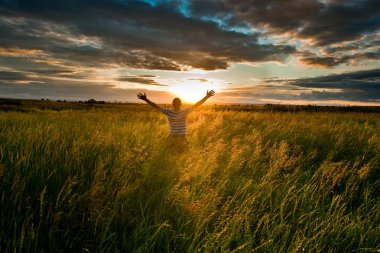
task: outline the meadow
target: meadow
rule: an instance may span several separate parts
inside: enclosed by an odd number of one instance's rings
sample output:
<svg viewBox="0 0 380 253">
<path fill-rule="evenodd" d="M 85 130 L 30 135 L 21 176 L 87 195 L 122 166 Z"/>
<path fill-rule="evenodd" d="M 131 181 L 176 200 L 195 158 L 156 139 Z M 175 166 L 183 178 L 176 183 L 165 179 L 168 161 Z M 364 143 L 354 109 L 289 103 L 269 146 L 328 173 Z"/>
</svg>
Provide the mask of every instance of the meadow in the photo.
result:
<svg viewBox="0 0 380 253">
<path fill-rule="evenodd" d="M 60 111 L 35 109 L 25 112 L 12 111 L 0 112 L 0 252 L 380 252 L 380 113 L 340 112 L 317 111 L 311 112 L 246 111 L 225 107 L 205 106 L 189 115 L 189 151 L 176 153 L 165 145 L 168 129 L 165 116 L 144 105 L 132 105 L 92 108 L 87 110 L 65 109 Z"/>
</svg>

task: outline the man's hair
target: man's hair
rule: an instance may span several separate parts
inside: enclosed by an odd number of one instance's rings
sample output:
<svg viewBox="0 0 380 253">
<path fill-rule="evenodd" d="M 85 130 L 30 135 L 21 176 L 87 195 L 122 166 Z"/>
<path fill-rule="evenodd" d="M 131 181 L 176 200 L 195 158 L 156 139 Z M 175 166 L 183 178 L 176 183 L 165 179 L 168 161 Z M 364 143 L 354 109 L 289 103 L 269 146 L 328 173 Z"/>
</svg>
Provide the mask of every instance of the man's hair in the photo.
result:
<svg viewBox="0 0 380 253">
<path fill-rule="evenodd" d="M 180 107 L 181 105 L 181 100 L 178 98 L 174 98 L 172 102 L 173 107 Z"/>
</svg>

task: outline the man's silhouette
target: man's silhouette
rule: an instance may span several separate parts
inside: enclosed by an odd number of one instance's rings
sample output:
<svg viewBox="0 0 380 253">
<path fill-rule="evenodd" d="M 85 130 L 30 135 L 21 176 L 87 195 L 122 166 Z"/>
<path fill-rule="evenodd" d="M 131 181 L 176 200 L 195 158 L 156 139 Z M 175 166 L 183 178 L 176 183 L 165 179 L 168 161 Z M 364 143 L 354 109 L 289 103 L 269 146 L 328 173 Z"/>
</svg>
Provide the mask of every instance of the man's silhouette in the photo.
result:
<svg viewBox="0 0 380 253">
<path fill-rule="evenodd" d="M 140 93 L 136 95 L 138 98 L 146 102 L 154 108 L 160 111 L 167 116 L 169 127 L 170 133 L 168 141 L 173 145 L 180 145 L 187 144 L 187 116 L 190 112 L 198 107 L 204 103 L 210 97 L 215 95 L 215 90 L 210 90 L 212 91 L 207 91 L 206 96 L 202 99 L 193 105 L 187 108 L 181 109 L 181 100 L 178 98 L 174 98 L 172 102 L 173 109 L 171 109 L 159 106 L 153 102 L 148 99 L 145 93 L 144 94 Z"/>
</svg>

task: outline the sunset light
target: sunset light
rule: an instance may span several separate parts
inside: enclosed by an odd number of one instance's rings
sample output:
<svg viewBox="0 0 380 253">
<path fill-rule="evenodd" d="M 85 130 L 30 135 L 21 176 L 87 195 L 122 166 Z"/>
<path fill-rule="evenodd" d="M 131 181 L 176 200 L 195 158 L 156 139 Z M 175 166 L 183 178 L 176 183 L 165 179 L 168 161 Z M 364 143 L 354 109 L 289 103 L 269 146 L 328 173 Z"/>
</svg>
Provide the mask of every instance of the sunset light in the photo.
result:
<svg viewBox="0 0 380 253">
<path fill-rule="evenodd" d="M 380 105 L 379 84 L 380 79 L 378 1 L 373 0 L 357 1 L 259 1 L 255 0 L 239 1 L 171 1 L 150 0 L 122 1 L 57 1 L 57 4 L 46 5 L 38 0 L 31 5 L 24 1 L 8 0 L 0 4 L 0 26 L 1 30 L 0 47 L 0 97 L 63 100 L 76 101 L 90 99 L 109 101 L 138 102 L 136 93 L 145 92 L 158 103 L 166 103 L 176 95 L 189 104 L 202 98 L 208 89 L 218 90 L 219 96 L 213 98 L 213 103 L 230 103 L 253 104 L 275 101 L 280 104 L 314 104 L 323 105 L 338 100 L 345 105 Z M 77 10 L 78 15 L 70 10 Z"/>
<path fill-rule="evenodd" d="M 0 0 L 0 197 L 0 253 L 17 252 L 258 252 L 380 252 L 380 0 L 72 0 Z"/>
<path fill-rule="evenodd" d="M 171 92 L 176 96 L 183 100 L 184 103 L 194 103 L 198 101 L 203 98 L 206 94 L 207 90 L 212 90 L 212 89 L 216 90 L 220 85 L 213 84 L 203 80 L 200 81 L 196 79 L 194 80 L 186 80 L 172 87 L 171 88 Z"/>
</svg>

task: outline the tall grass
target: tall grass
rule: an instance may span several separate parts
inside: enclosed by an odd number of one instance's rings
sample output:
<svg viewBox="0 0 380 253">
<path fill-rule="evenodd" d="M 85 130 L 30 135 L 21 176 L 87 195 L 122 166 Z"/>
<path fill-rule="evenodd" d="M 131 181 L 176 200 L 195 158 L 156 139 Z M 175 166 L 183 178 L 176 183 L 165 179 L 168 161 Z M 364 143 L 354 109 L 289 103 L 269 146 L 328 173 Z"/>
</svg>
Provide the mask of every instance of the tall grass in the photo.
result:
<svg viewBox="0 0 380 253">
<path fill-rule="evenodd" d="M 380 248 L 380 119 L 377 114 L 341 113 L 301 113 L 215 111 L 211 108 L 194 112 L 189 117 L 189 151 L 178 154 L 165 146 L 167 127 L 165 117 L 152 110 L 133 111 L 138 107 L 131 106 L 130 110 L 59 111 L 39 111 L 27 113 L 9 112 L 0 114 L 0 242 L 1 252 L 192 252 L 377 252 Z"/>
</svg>

